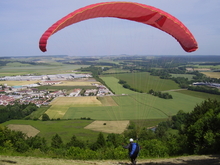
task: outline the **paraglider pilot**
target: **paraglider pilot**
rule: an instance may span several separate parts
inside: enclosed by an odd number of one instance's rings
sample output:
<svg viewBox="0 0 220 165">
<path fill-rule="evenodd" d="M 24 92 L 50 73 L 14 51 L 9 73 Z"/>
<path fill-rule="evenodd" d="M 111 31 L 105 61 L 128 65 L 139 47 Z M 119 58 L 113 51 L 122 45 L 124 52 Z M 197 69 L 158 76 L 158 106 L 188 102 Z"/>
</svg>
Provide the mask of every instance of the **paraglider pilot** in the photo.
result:
<svg viewBox="0 0 220 165">
<path fill-rule="evenodd" d="M 136 159 L 138 155 L 140 149 L 138 143 L 135 143 L 133 139 L 131 138 L 129 141 L 131 142 L 127 145 L 122 147 L 129 150 L 128 151 L 128 152 L 132 165 L 135 165 L 136 163 Z"/>
</svg>

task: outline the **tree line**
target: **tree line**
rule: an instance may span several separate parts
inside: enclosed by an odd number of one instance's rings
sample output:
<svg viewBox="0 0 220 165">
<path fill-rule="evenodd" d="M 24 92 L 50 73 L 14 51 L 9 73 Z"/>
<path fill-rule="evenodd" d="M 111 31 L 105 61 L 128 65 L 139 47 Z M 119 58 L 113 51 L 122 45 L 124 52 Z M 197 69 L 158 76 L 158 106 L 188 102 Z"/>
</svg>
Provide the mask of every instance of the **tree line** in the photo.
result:
<svg viewBox="0 0 220 165">
<path fill-rule="evenodd" d="M 10 105 L 10 104 L 6 106 L 1 105 L 0 108 L 0 123 L 1 123 L 14 119 L 22 119 L 29 115 L 33 112 L 37 110 L 38 108 L 34 103 L 24 104 L 20 104 L 17 102 L 15 102 L 14 105 Z"/>
<path fill-rule="evenodd" d="M 156 96 L 160 98 L 167 99 L 173 99 L 172 95 L 166 92 L 163 93 L 159 91 L 154 91 L 152 88 L 151 91 L 150 89 L 148 93 L 154 96 Z"/>
<path fill-rule="evenodd" d="M 143 91 L 141 90 L 136 89 L 130 86 L 127 82 L 123 80 L 119 80 L 118 83 L 120 84 L 125 88 L 136 92 L 143 93 Z"/>
<path fill-rule="evenodd" d="M 131 122 L 127 130 L 120 134 L 108 134 L 106 138 L 100 131 L 95 142 L 87 141 L 83 141 L 79 139 L 74 135 L 65 144 L 59 134 L 54 134 L 49 145 L 46 140 L 40 136 L 30 137 L 23 133 L 14 131 L 2 126 L 0 128 L 0 154 L 6 154 L 36 156 L 42 156 L 71 159 L 81 159 L 85 160 L 92 159 L 127 159 L 127 151 L 123 149 L 122 145 L 128 143 L 128 139 L 132 137 L 138 142 L 141 147 L 139 158 L 161 157 L 196 154 L 218 154 L 220 151 L 220 130 L 219 126 L 220 122 L 220 101 L 207 99 L 199 105 L 196 105 L 192 112 L 186 113 L 180 110 L 177 114 L 171 117 L 167 121 L 159 123 L 155 131 L 154 131 L 143 126 L 141 127 L 133 122 Z M 176 130 L 176 133 L 170 130 Z"/>
</svg>

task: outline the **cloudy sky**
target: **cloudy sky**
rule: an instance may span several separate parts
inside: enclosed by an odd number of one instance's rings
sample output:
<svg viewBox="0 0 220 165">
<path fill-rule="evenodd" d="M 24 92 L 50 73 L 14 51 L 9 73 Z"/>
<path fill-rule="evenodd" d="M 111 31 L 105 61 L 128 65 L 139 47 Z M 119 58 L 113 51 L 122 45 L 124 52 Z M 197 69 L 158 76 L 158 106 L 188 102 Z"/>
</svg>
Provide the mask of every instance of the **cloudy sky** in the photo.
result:
<svg viewBox="0 0 220 165">
<path fill-rule="evenodd" d="M 188 55 L 174 38 L 167 34 L 153 27 L 139 23 L 131 21 L 112 18 L 98 18 L 84 21 L 70 26 L 60 31 L 49 38 L 47 49 L 48 51 L 44 53 L 40 51 L 38 44 L 41 36 L 51 25 L 61 18 L 79 8 L 95 3 L 108 1 L 102 0 L 16 0 L 0 0 L 0 57 L 5 56 L 22 56 L 47 55 L 77 55 L 82 56 L 93 55 L 118 55 L 122 54 L 135 55 Z M 220 0 L 134 0 L 131 2 L 137 2 L 156 7 L 173 15 L 186 25 L 198 42 L 199 48 L 196 52 L 190 53 L 190 55 L 220 55 Z"/>
</svg>

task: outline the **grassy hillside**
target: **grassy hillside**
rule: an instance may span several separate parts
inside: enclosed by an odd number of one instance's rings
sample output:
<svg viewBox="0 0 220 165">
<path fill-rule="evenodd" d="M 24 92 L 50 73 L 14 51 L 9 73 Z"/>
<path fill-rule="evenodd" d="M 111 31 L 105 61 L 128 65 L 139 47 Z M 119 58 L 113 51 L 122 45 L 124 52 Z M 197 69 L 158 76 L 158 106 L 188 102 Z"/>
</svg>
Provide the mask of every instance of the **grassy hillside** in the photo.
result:
<svg viewBox="0 0 220 165">
<path fill-rule="evenodd" d="M 40 132 L 38 135 L 47 139 L 48 143 L 50 144 L 52 136 L 54 136 L 56 133 L 60 135 L 62 139 L 65 143 L 70 141 L 70 138 L 74 135 L 78 138 L 85 141 L 87 140 L 92 141 L 92 142 L 96 140 L 99 132 L 92 131 L 87 129 L 84 129 L 84 127 L 88 125 L 92 122 L 94 121 L 90 120 L 76 120 L 56 121 L 41 121 L 23 120 L 11 120 L 1 124 L 5 126 L 6 126 L 10 124 L 29 125 L 30 125 L 39 130 Z M 108 135 L 106 134 L 105 134 L 103 135 Z"/>
</svg>

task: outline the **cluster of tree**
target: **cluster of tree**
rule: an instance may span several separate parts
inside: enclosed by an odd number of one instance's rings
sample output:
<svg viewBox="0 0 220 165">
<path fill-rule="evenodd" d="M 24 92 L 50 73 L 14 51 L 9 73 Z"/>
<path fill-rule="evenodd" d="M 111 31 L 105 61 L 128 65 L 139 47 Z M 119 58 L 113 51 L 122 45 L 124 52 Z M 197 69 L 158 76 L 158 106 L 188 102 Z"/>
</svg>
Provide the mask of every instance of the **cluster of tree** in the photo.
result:
<svg viewBox="0 0 220 165">
<path fill-rule="evenodd" d="M 163 93 L 159 91 L 154 91 L 152 88 L 151 91 L 150 89 L 148 93 L 154 95 L 154 96 L 158 96 L 160 98 L 169 99 L 173 99 L 172 95 L 171 95 L 168 93 L 167 92 Z"/>
<path fill-rule="evenodd" d="M 187 79 L 189 78 L 181 77 L 172 77 L 172 80 L 176 82 L 178 84 L 180 84 L 178 85 L 182 88 L 188 88 L 188 87 L 192 82 Z"/>
<path fill-rule="evenodd" d="M 220 65 L 220 62 L 204 62 L 206 63 L 201 63 L 198 65 L 214 65 L 212 66 Z"/>
<path fill-rule="evenodd" d="M 60 135 L 56 134 L 52 137 L 50 145 L 45 139 L 38 136 L 32 137 L 28 137 L 21 132 L 12 131 L 4 127 L 0 127 L 0 153 L 10 153 L 19 152 L 20 154 L 25 153 L 25 155 L 45 156 L 52 157 L 74 159 L 127 159 L 127 151 L 123 149 L 122 144 L 127 143 L 129 138 L 135 138 L 141 147 L 141 151 L 139 157 L 143 158 L 152 157 L 157 157 L 174 156 L 186 154 L 218 154 L 220 151 L 220 130 L 219 126 L 220 122 L 220 102 L 209 99 L 196 106 L 192 112 L 186 113 L 180 110 L 176 115 L 171 117 L 168 121 L 160 123 L 157 127 L 155 131 L 137 125 L 133 123 L 131 123 L 127 130 L 122 134 L 108 134 L 106 138 L 102 133 L 99 133 L 96 141 L 83 141 L 79 139 L 74 135 L 71 138 L 67 143 L 64 143 Z M 177 133 L 174 133 L 169 129 L 176 129 Z"/>
<path fill-rule="evenodd" d="M 9 61 L 1 60 L 0 61 L 0 67 L 6 66 L 7 64 L 8 62 L 9 64 Z"/>
<path fill-rule="evenodd" d="M 151 69 L 150 74 L 154 76 L 158 76 L 162 79 L 168 79 L 172 77 L 167 70 L 163 69 Z"/>
<path fill-rule="evenodd" d="M 220 93 L 219 89 L 214 87 L 205 86 L 201 85 L 203 86 L 189 86 L 188 89 L 189 90 L 203 92 L 213 94 L 220 95 Z"/>
<path fill-rule="evenodd" d="M 178 136 L 181 143 L 183 142 L 185 145 L 181 146 L 182 148 L 176 153 L 199 154 L 214 154 L 219 153 L 220 149 L 220 129 L 218 126 L 220 123 L 220 102 L 215 100 L 208 99 L 203 102 L 199 105 L 197 105 L 192 112 L 188 113 L 182 112 L 184 111 L 180 111 L 169 121 L 160 123 L 156 131 L 161 130 L 160 132 L 162 137 L 166 137 L 166 131 L 171 128 L 178 130 Z"/>
<path fill-rule="evenodd" d="M 14 119 L 22 119 L 38 109 L 38 108 L 35 104 L 31 103 L 27 104 L 20 104 L 17 102 L 16 101 L 14 105 L 0 106 L 0 123 Z"/>
<path fill-rule="evenodd" d="M 130 86 L 127 82 L 123 80 L 119 80 L 119 82 L 117 83 L 122 84 L 123 87 L 130 90 L 141 93 L 143 93 L 143 91 L 141 90 L 136 89 Z"/>
<path fill-rule="evenodd" d="M 93 66 L 91 65 L 95 66 L 93 65 L 100 66 L 116 66 L 117 64 L 109 62 L 99 62 L 94 59 L 95 60 L 90 60 L 84 59 L 86 60 L 82 60 L 73 62 L 66 61 L 62 63 L 65 64 L 69 64 L 73 65 L 71 64 L 78 65 L 90 65 Z"/>
</svg>

